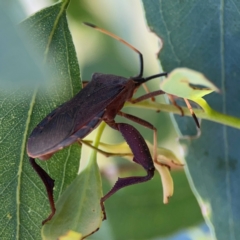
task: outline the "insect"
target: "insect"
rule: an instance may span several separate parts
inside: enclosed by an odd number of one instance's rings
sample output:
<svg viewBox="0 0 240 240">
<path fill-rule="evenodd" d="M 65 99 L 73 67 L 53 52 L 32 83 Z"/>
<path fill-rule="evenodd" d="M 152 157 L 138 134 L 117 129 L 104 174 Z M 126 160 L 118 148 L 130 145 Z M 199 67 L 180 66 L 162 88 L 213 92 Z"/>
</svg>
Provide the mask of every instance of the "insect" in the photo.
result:
<svg viewBox="0 0 240 240">
<path fill-rule="evenodd" d="M 123 77 L 108 74 L 94 73 L 90 82 L 74 97 L 57 108 L 44 118 L 35 128 L 30 135 L 27 145 L 27 151 L 31 165 L 37 173 L 43 182 L 46 188 L 51 209 L 51 214 L 43 222 L 43 224 L 51 219 L 55 212 L 55 206 L 53 196 L 54 180 L 49 176 L 47 172 L 36 163 L 35 158 L 42 160 L 48 160 L 53 154 L 77 141 L 81 140 L 100 124 L 101 121 L 105 121 L 109 126 L 121 133 L 130 147 L 134 156 L 133 161 L 141 165 L 147 172 L 147 176 L 135 176 L 124 178 L 119 178 L 114 186 L 101 200 L 102 209 L 105 217 L 104 205 L 104 201 L 116 192 L 122 188 L 130 185 L 148 181 L 153 177 L 155 168 L 154 167 L 153 161 L 157 162 L 157 130 L 152 124 L 138 117 L 120 111 L 127 100 L 134 103 L 165 93 L 160 90 L 148 93 L 136 99 L 132 100 L 132 96 L 139 86 L 152 79 L 167 75 L 167 73 L 161 73 L 145 78 L 143 76 L 143 56 L 138 50 L 124 40 L 113 34 L 90 23 L 84 23 L 84 24 L 110 36 L 118 40 L 126 45 L 133 50 L 138 53 L 140 61 L 140 71 L 138 75 L 128 79 Z M 118 115 L 123 116 L 148 128 L 153 130 L 154 140 L 153 160 L 144 139 L 138 131 L 131 125 L 124 123 L 117 123 L 114 119 Z"/>
</svg>

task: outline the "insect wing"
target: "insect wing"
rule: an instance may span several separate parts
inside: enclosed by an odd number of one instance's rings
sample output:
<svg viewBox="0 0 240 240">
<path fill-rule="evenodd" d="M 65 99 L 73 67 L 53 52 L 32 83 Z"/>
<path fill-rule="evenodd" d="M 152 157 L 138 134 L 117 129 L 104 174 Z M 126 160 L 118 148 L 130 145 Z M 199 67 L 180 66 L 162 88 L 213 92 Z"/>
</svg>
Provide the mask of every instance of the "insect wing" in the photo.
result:
<svg viewBox="0 0 240 240">
<path fill-rule="evenodd" d="M 92 81 L 73 98 L 56 109 L 41 121 L 31 134 L 29 138 L 27 148 L 29 156 L 36 158 L 50 153 L 56 152 L 61 144 L 63 142 L 75 133 L 75 132 L 84 127 L 96 116 L 103 112 L 104 109 L 110 104 L 112 99 L 118 95 L 122 90 L 123 86 L 116 87 L 116 85 L 108 84 L 100 84 L 96 81 Z M 67 144 L 64 144 L 60 147 L 64 147 L 71 144 L 73 142 L 67 141 Z M 98 121 L 94 121 L 95 126 L 92 125 L 91 128 L 93 128 L 98 124 L 100 120 Z M 90 132 L 88 131 L 85 135 L 86 135 Z M 81 136 L 82 138 L 85 136 Z"/>
</svg>

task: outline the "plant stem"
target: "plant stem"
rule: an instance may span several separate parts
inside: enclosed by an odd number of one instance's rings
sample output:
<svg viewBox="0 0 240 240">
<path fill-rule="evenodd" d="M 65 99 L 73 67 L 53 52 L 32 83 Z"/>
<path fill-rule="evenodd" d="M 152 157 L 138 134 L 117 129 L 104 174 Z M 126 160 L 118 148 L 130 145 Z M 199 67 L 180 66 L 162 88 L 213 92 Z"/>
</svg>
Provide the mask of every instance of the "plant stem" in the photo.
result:
<svg viewBox="0 0 240 240">
<path fill-rule="evenodd" d="M 106 123 L 105 122 L 101 122 L 101 123 L 97 129 L 97 133 L 95 139 L 94 137 L 93 146 L 97 148 L 98 148 L 98 146 L 100 142 L 101 137 L 104 129 L 106 125 Z M 92 150 L 90 159 L 96 159 L 97 153 L 97 151 L 93 149 Z"/>
<path fill-rule="evenodd" d="M 216 111 L 212 109 L 211 109 L 208 105 L 203 108 L 207 108 L 208 111 L 206 112 L 202 109 L 193 108 L 194 113 L 195 113 L 198 118 L 204 119 L 212 121 L 232 127 L 239 129 L 240 129 L 240 119 L 236 117 L 230 116 Z M 145 101 L 139 102 L 135 104 L 129 102 L 125 103 L 124 107 L 131 107 L 140 108 L 151 109 L 153 110 L 167 112 L 175 114 L 181 115 L 181 113 L 178 108 L 173 105 L 154 102 L 149 101 Z M 192 117 L 191 113 L 187 107 L 181 107 L 185 116 L 189 116 Z"/>
</svg>

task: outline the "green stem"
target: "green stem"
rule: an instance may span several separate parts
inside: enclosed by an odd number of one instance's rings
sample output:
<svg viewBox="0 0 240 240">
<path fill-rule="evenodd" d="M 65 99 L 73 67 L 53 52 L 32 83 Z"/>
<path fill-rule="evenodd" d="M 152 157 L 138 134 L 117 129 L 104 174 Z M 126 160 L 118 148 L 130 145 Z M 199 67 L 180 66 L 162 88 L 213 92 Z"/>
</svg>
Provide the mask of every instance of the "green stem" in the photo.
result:
<svg viewBox="0 0 240 240">
<path fill-rule="evenodd" d="M 193 108 L 193 109 L 195 113 L 198 118 L 204 119 L 212 121 L 229 126 L 239 129 L 240 129 L 240 120 L 239 118 L 220 113 L 210 108 L 208 104 L 207 106 L 205 102 L 203 107 L 205 109 L 199 109 Z M 144 108 L 159 111 L 167 112 L 176 114 L 181 115 L 181 113 L 178 108 L 173 105 L 154 102 L 148 101 L 147 100 L 135 104 L 128 102 L 123 106 L 127 107 Z M 189 116 L 192 117 L 191 113 L 187 107 L 181 107 L 185 116 Z"/>
<path fill-rule="evenodd" d="M 101 122 L 101 123 L 97 129 L 97 133 L 95 139 L 94 137 L 93 146 L 97 148 L 98 148 L 98 146 L 100 142 L 101 137 L 104 129 L 106 125 L 106 123 L 105 122 Z M 97 153 L 97 151 L 93 149 L 91 153 L 91 155 L 90 159 L 96 159 Z"/>
</svg>

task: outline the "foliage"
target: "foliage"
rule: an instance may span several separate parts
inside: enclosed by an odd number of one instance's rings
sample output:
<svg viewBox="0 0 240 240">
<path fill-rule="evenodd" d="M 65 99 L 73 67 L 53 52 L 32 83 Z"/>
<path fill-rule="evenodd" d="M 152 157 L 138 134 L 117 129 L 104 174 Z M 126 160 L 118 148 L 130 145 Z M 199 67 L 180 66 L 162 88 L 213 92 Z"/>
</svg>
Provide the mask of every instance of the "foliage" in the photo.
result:
<svg viewBox="0 0 240 240">
<path fill-rule="evenodd" d="M 40 219 L 44 219 L 49 214 L 48 204 L 46 200 L 45 190 L 40 179 L 37 178 L 30 166 L 26 152 L 26 144 L 27 138 L 40 119 L 44 117 L 61 103 L 73 96 L 80 88 L 80 74 L 76 56 L 70 33 L 67 26 L 65 10 L 67 5 L 58 4 L 41 11 L 20 24 L 20 28 L 24 34 L 28 36 L 28 42 L 25 42 L 25 46 L 29 45 L 33 45 L 36 50 L 36 56 L 39 53 L 39 64 L 45 61 L 44 68 L 49 67 L 48 80 L 43 83 L 36 82 L 33 76 L 32 81 L 18 85 L 5 76 L 1 76 L 1 80 L 6 80 L 11 86 L 0 89 L 1 121 L 0 129 L 1 135 L 1 142 L 0 149 L 2 161 L 1 162 L 1 208 L 0 210 L 2 218 L 1 223 L 1 239 L 40 239 Z M 80 149 L 76 144 L 67 149 L 64 149 L 61 154 L 56 154 L 51 161 L 42 163 L 54 179 L 59 179 L 55 184 L 55 197 L 56 199 L 73 180 L 77 176 L 80 154 Z M 16 52 L 12 51 L 11 44 L 8 49 L 13 59 L 17 57 Z M 34 58 L 29 58 L 29 62 L 37 61 L 38 59 Z M 30 69 L 33 64 L 29 64 Z M 28 71 L 27 67 L 24 71 Z M 14 78 L 18 78 L 17 74 Z"/>
<path fill-rule="evenodd" d="M 2 160 L 0 173 L 1 181 L 1 191 L 0 198 L 1 206 L 0 236 L 4 239 L 40 239 L 40 222 L 48 216 L 49 211 L 44 186 L 29 164 L 26 152 L 26 144 L 29 134 L 39 121 L 60 104 L 64 102 L 76 94 L 81 89 L 79 68 L 74 47 L 66 18 L 66 11 L 70 0 L 66 0 L 42 10 L 30 17 L 20 24 L 20 32 L 15 31 L 19 34 L 19 50 L 26 46 L 31 47 L 23 53 L 32 53 L 25 60 L 34 71 L 36 78 L 29 77 L 26 82 L 19 84 L 15 83 L 17 75 L 10 77 L 1 71 L 0 111 L 0 149 Z M 218 58 L 214 54 L 223 52 L 218 52 L 213 43 L 214 41 L 223 45 L 224 33 L 214 34 L 205 44 L 212 43 L 207 51 L 196 45 L 199 44 L 197 28 L 204 29 L 200 24 L 194 26 L 194 34 L 188 34 L 189 40 L 178 52 L 179 42 L 184 41 L 184 34 L 176 32 L 170 16 L 173 9 L 168 11 L 162 11 L 163 7 L 154 1 L 144 2 L 147 20 L 152 29 L 163 39 L 164 45 L 160 55 L 164 69 L 170 72 L 177 67 L 189 67 L 202 72 L 214 81 L 215 85 L 206 80 L 204 76 L 187 69 L 177 69 L 171 73 L 161 86 L 167 93 L 192 100 L 198 103 L 203 109 L 194 109 L 197 116 L 205 119 L 240 128 L 240 119 L 226 115 L 229 114 L 236 115 L 227 98 L 227 93 L 236 94 L 236 87 L 224 89 L 222 97 L 215 96 L 207 101 L 219 111 L 223 109 L 223 114 L 212 109 L 202 97 L 212 91 L 219 91 L 215 86 L 219 86 L 218 77 L 223 80 L 230 76 L 230 71 L 228 65 L 230 61 L 227 50 Z M 239 194 L 236 183 L 238 182 L 237 148 L 234 141 L 238 132 L 224 126 L 204 121 L 202 125 L 202 137 L 196 140 L 187 139 L 189 154 L 187 158 L 189 173 L 201 197 L 197 195 L 201 205 L 207 208 L 208 216 L 214 227 L 218 239 L 234 239 L 238 234 L 237 226 L 240 218 L 233 213 L 238 212 L 239 205 L 236 201 Z M 100 228 L 102 216 L 99 204 L 102 193 L 100 174 L 96 161 L 96 151 L 91 153 L 87 167 L 77 176 L 81 148 L 76 144 L 54 155 L 50 161 L 40 163 L 56 181 L 54 191 L 57 209 L 56 216 L 42 228 L 42 239 L 55 239 L 60 236 L 64 239 L 79 238 L 79 234 L 88 235 Z M 127 204 L 144 202 L 144 195 L 140 195 L 139 201 L 131 201 L 131 193 L 135 196 L 134 189 L 140 189 L 142 193 L 144 188 L 140 185 L 136 187 L 127 189 L 123 194 L 120 203 L 125 200 L 126 211 L 122 211 L 118 218 L 126 214 L 134 217 L 133 206 L 128 207 Z M 179 114 L 179 109 L 171 105 L 145 101 L 134 105 L 128 103 L 127 106 L 161 110 Z M 161 163 L 169 164 L 173 158 L 172 167 L 180 165 L 177 158 L 170 151 L 160 148 L 158 154 Z M 189 203 L 180 198 L 171 202 L 172 209 L 182 200 L 181 215 L 191 209 L 199 214 L 194 202 Z M 168 194 L 173 192 L 173 183 L 168 171 L 162 175 L 165 199 Z M 151 222 L 156 225 L 162 226 L 162 233 L 168 233 L 167 212 L 162 217 Z M 104 145 L 100 140 L 104 125 L 99 131 L 94 144 L 116 153 L 116 146 Z M 177 18 L 182 19 L 182 14 L 189 10 L 188 18 L 195 19 L 191 11 L 191 4 L 181 3 L 182 13 L 178 13 Z M 154 194 L 159 183 L 159 179 L 154 179 L 154 183 L 146 185 L 144 193 Z M 176 192 L 180 190 L 186 195 L 190 194 L 189 189 L 181 189 L 181 182 L 180 173 L 176 173 L 173 178 L 178 180 Z M 109 216 L 117 215 L 116 206 L 125 207 L 112 201 L 109 205 Z M 189 83 L 196 85 L 204 85 L 211 88 L 201 90 L 192 88 Z M 151 226 L 144 220 L 141 229 L 148 228 L 156 232 L 156 227 Z M 209 25 L 204 21 L 199 21 L 207 26 L 203 34 L 210 35 L 208 31 Z M 151 196 L 151 200 L 147 199 L 147 204 L 154 204 L 156 197 Z M 191 28 L 182 22 L 181 26 L 186 32 Z M 143 233 L 135 229 L 135 236 L 141 237 Z M 221 228 L 223 219 L 230 223 Z M 179 126 L 188 127 L 188 122 L 182 122 Z M 190 116 L 188 109 L 183 108 L 184 114 Z M 123 143 L 120 148 L 125 151 L 129 151 Z M 172 2 L 176 13 L 179 6 Z M 187 61 L 185 55 L 188 51 L 192 53 L 187 55 L 190 61 Z M 196 222 L 196 219 L 189 217 L 191 223 Z M 121 232 L 114 239 L 121 239 Z M 147 209 L 145 216 L 152 211 Z M 24 40 L 22 32 L 27 36 Z M 212 65 L 205 64 L 208 60 Z M 174 33 L 169 37 L 169 31 Z M 225 67 L 225 57 L 228 61 Z M 122 223 L 127 217 L 122 217 Z M 14 51 L 7 54 L 14 55 Z M 183 85 L 188 87 L 182 90 Z M 166 8 L 171 5 L 166 3 Z M 161 209 L 162 213 L 167 210 Z M 161 12 L 160 16 L 156 11 Z M 107 185 L 104 180 L 103 185 Z M 194 58 L 190 59 L 193 54 Z"/>
<path fill-rule="evenodd" d="M 154 0 L 148 1 L 143 0 L 146 13 L 146 19 L 151 29 L 162 39 L 164 46 L 159 56 L 163 67 L 165 71 L 170 71 L 177 67 L 188 67 L 201 72 L 211 80 L 221 91 L 220 95 L 212 94 L 206 98 L 209 104 L 215 109 L 219 111 L 239 118 L 240 106 L 238 102 L 239 88 L 238 80 L 239 76 L 239 69 L 238 65 L 239 59 L 238 49 L 239 27 L 239 3 L 234 4 L 232 1 L 226 1 L 222 4 L 217 1 L 202 2 L 196 1 L 176 1 L 172 0 L 159 2 Z M 212 229 L 212 233 L 218 240 L 225 239 L 238 239 L 240 232 L 239 226 L 240 222 L 240 214 L 239 216 L 240 204 L 239 200 L 240 192 L 238 184 L 240 179 L 239 154 L 238 140 L 240 132 L 233 128 L 207 121 L 203 121 L 201 127 L 201 135 L 198 139 L 186 138 L 181 141 L 188 146 L 188 154 L 186 158 L 188 169 L 188 176 L 190 181 L 196 189 L 196 195 L 200 204 L 205 217 Z M 181 121 L 178 125 L 183 135 L 194 135 L 190 126 L 188 119 L 176 119 Z M 217 116 L 220 122 L 224 117 Z M 234 127 L 239 127 L 239 123 Z"/>
</svg>

